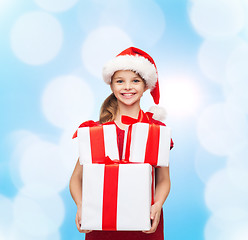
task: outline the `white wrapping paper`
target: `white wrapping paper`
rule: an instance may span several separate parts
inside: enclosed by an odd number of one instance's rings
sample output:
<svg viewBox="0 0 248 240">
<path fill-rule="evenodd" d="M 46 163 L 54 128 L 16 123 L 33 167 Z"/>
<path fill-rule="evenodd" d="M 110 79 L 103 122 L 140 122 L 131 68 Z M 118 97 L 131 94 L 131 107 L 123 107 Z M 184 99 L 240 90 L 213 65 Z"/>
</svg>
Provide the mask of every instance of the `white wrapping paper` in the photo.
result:
<svg viewBox="0 0 248 240">
<path fill-rule="evenodd" d="M 132 127 L 130 153 L 129 161 L 132 162 L 140 163 L 144 163 L 146 154 L 146 149 L 148 142 L 149 124 L 145 123 L 137 123 L 132 125 Z M 158 155 L 156 161 L 156 166 L 168 166 L 169 164 L 169 156 L 171 140 L 171 130 L 169 127 L 160 125 L 159 144 L 157 145 L 153 145 L 153 149 L 158 148 Z M 128 128 L 125 133 L 125 136 L 124 145 L 126 145 Z M 125 158 L 125 151 L 123 151 L 123 158 Z M 153 144 L 154 143 L 152 141 L 151 144 Z"/>
<path fill-rule="evenodd" d="M 90 131 L 90 127 L 83 127 L 78 129 L 78 136 L 79 148 L 80 164 L 85 164 L 92 163 L 92 151 L 91 146 Z M 113 124 L 109 125 L 103 125 L 104 139 L 105 152 L 105 156 L 109 156 L 112 159 L 119 159 L 119 153 L 117 143 L 117 137 L 116 126 Z"/>
</svg>

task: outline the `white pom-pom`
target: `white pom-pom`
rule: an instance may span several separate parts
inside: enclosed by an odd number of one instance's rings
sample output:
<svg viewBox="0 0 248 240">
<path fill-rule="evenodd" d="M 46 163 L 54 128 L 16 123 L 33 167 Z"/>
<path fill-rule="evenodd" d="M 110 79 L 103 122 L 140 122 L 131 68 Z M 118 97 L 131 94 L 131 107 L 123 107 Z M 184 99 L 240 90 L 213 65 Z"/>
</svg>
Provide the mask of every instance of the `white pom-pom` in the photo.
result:
<svg viewBox="0 0 248 240">
<path fill-rule="evenodd" d="M 167 113 L 165 109 L 165 108 L 155 105 L 155 106 L 150 107 L 148 111 L 149 112 L 153 113 L 153 114 L 152 118 L 156 120 L 161 121 L 166 119 Z"/>
</svg>

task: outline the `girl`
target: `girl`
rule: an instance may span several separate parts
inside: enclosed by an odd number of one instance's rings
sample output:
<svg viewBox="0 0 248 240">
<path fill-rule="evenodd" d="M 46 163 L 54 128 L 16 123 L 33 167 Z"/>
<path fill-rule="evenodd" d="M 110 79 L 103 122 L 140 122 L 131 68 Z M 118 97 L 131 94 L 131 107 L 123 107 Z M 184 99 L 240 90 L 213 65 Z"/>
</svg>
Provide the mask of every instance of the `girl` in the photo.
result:
<svg viewBox="0 0 248 240">
<path fill-rule="evenodd" d="M 153 116 L 158 117 L 159 113 L 144 113 L 140 108 L 140 100 L 143 94 L 147 89 L 151 89 L 151 94 L 156 104 L 159 104 L 159 86 L 156 66 L 153 60 L 148 54 L 141 50 L 133 47 L 130 47 L 122 52 L 104 66 L 103 71 L 103 80 L 111 86 L 112 94 L 103 102 L 101 109 L 99 122 L 88 121 L 83 123 L 78 127 L 92 126 L 102 124 L 113 124 L 117 125 L 118 144 L 120 160 L 122 155 L 124 136 L 124 130 L 127 125 L 121 122 L 121 116 L 126 115 L 141 121 L 145 119 L 152 123 L 163 125 L 163 123 L 154 119 Z M 82 167 L 78 160 L 70 181 L 70 191 L 73 199 L 77 205 L 76 224 L 79 232 L 86 233 L 86 240 L 95 240 L 116 239 L 120 240 L 124 239 L 133 240 L 141 239 L 160 240 L 164 240 L 163 227 L 163 214 L 162 207 L 170 191 L 170 186 L 169 167 L 160 167 L 155 169 L 155 194 L 154 203 L 151 207 L 150 215 L 152 223 L 150 231 L 93 231 L 80 229 L 81 219 L 82 185 Z M 173 142 L 171 139 L 171 149 L 173 146 Z M 73 137 L 78 136 L 76 131 Z"/>
</svg>

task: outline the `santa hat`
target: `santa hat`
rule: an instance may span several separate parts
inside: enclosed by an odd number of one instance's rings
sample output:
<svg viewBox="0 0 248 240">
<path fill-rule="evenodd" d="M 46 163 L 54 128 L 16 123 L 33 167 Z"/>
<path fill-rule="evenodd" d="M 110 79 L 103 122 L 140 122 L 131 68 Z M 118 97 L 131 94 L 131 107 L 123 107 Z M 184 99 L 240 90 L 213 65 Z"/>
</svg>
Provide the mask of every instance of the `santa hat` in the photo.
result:
<svg viewBox="0 0 248 240">
<path fill-rule="evenodd" d="M 121 70 L 131 70 L 137 73 L 145 80 L 148 87 L 155 103 L 155 104 L 159 104 L 160 95 L 157 68 L 154 61 L 150 55 L 143 51 L 135 47 L 131 47 L 126 49 L 119 54 L 113 59 L 108 62 L 103 68 L 103 78 L 106 83 L 109 84 L 111 83 L 111 78 L 116 71 Z M 157 120 L 163 120 L 165 117 L 165 110 L 158 106 L 154 106 L 148 111 L 154 113 L 153 118 Z"/>
</svg>

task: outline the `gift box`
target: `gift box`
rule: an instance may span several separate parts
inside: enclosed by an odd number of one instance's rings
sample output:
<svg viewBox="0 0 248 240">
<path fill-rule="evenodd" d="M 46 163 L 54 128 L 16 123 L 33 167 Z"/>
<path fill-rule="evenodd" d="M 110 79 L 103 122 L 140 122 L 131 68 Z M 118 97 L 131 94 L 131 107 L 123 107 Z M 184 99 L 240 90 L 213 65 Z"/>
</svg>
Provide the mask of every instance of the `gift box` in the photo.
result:
<svg viewBox="0 0 248 240">
<path fill-rule="evenodd" d="M 124 146 L 125 148 L 123 152 L 123 159 L 130 162 L 149 163 L 154 166 L 169 166 L 169 156 L 171 140 L 171 128 L 164 126 L 155 124 L 139 123 L 141 122 L 130 125 L 125 134 Z"/>
<path fill-rule="evenodd" d="M 84 164 L 83 167 L 82 192 L 82 208 L 81 229 L 90 230 L 130 230 L 149 230 L 151 226 L 150 215 L 150 207 L 153 202 L 154 188 L 154 168 L 149 164 L 128 164 Z"/>
<path fill-rule="evenodd" d="M 113 124 L 109 125 L 104 125 L 89 127 L 83 127 L 79 128 L 77 133 L 78 137 L 79 145 L 79 156 L 80 164 L 95 163 L 105 163 L 104 160 L 107 156 L 113 159 L 119 159 L 119 153 L 117 143 L 117 133 L 116 126 Z"/>
</svg>

